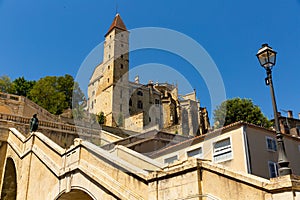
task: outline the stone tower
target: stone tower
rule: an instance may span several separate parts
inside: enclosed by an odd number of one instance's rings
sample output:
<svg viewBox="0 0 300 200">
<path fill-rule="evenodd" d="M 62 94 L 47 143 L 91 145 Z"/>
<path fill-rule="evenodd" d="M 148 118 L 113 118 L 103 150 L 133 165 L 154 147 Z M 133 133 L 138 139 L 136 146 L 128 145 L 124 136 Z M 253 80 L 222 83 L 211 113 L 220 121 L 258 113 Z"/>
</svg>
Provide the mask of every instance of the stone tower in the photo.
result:
<svg viewBox="0 0 300 200">
<path fill-rule="evenodd" d="M 102 111 L 106 118 L 105 125 L 112 126 L 124 126 L 124 119 L 128 114 L 128 98 L 129 94 L 128 83 L 129 57 L 128 51 L 129 49 L 129 33 L 124 23 L 119 14 L 116 15 L 109 29 L 105 35 L 103 61 L 95 69 L 90 81 L 88 89 L 89 103 L 89 112 L 97 114 Z"/>
</svg>

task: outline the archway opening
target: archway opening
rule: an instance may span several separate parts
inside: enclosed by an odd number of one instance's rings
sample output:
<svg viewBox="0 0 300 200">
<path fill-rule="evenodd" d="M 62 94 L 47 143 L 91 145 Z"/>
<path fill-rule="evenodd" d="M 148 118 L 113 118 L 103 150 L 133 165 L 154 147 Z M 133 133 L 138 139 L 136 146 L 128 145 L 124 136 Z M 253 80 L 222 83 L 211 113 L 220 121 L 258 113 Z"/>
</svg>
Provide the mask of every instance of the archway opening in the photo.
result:
<svg viewBox="0 0 300 200">
<path fill-rule="evenodd" d="M 16 170 L 14 162 L 11 158 L 8 158 L 6 163 L 5 170 L 4 178 L 3 183 L 1 194 L 1 200 L 16 200 L 17 190 L 17 189 Z"/>
<path fill-rule="evenodd" d="M 72 189 L 71 191 L 67 193 L 63 193 L 57 200 L 93 200 L 93 199 L 90 195 L 83 191 L 76 189 Z"/>
</svg>

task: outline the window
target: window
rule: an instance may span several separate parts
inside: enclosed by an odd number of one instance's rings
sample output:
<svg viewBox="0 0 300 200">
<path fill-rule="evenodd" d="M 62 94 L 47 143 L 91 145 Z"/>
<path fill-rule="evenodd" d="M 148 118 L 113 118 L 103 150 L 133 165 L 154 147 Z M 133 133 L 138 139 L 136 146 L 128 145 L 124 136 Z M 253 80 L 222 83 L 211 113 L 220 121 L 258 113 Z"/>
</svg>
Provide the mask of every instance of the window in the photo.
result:
<svg viewBox="0 0 300 200">
<path fill-rule="evenodd" d="M 177 155 L 164 159 L 164 163 L 166 164 L 170 164 L 177 160 L 178 160 L 178 156 Z"/>
<path fill-rule="evenodd" d="M 159 106 L 160 102 L 159 99 L 155 99 L 155 105 L 158 106 Z"/>
<path fill-rule="evenodd" d="M 95 91 L 93 91 L 92 94 L 93 97 L 95 95 Z"/>
<path fill-rule="evenodd" d="M 108 71 L 110 68 L 110 66 L 108 66 Z"/>
<path fill-rule="evenodd" d="M 122 47 L 125 45 L 121 44 L 121 48 Z"/>
<path fill-rule="evenodd" d="M 276 163 L 272 161 L 268 161 L 268 165 L 270 178 L 273 178 L 278 176 L 278 170 L 277 163 Z"/>
<path fill-rule="evenodd" d="M 275 139 L 270 137 L 266 137 L 266 144 L 267 150 L 273 151 L 277 151 L 277 147 L 276 140 Z"/>
<path fill-rule="evenodd" d="M 203 158 L 203 156 L 202 147 L 200 147 L 195 149 L 194 149 L 187 152 L 187 156 L 189 157 L 202 158 Z"/>
<path fill-rule="evenodd" d="M 223 162 L 232 159 L 233 156 L 232 151 L 231 143 L 230 138 L 226 138 L 213 144 L 213 158 L 214 162 Z"/>
<path fill-rule="evenodd" d="M 143 93 L 140 91 L 138 91 L 137 94 L 139 96 L 143 96 Z"/>
<path fill-rule="evenodd" d="M 132 106 L 132 99 L 130 98 L 129 102 L 129 106 Z"/>
<path fill-rule="evenodd" d="M 108 58 L 110 58 L 111 57 L 109 53 Z"/>
<path fill-rule="evenodd" d="M 296 125 L 297 134 L 299 135 L 300 131 L 300 125 Z"/>
<path fill-rule="evenodd" d="M 137 107 L 140 109 L 143 109 L 143 105 L 142 101 L 138 101 Z"/>
<path fill-rule="evenodd" d="M 107 79 L 108 81 L 109 84 L 109 78 Z"/>
<path fill-rule="evenodd" d="M 121 64 L 121 69 L 123 69 L 123 64 Z"/>
<path fill-rule="evenodd" d="M 149 117 L 149 122 L 151 122 L 151 117 Z"/>
<path fill-rule="evenodd" d="M 122 58 L 125 56 L 121 55 L 121 59 Z"/>
<path fill-rule="evenodd" d="M 120 112 L 122 112 L 122 104 L 120 104 Z"/>
</svg>

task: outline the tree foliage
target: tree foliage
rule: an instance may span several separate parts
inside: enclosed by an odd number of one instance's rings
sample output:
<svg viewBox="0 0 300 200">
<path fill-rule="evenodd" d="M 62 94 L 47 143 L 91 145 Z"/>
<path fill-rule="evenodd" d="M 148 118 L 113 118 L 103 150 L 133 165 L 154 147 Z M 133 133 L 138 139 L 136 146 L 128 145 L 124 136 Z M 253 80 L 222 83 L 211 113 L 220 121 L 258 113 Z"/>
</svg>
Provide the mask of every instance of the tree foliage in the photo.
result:
<svg viewBox="0 0 300 200">
<path fill-rule="evenodd" d="M 8 76 L 4 75 L 5 76 L 1 76 L 0 79 L 0 92 L 7 93 L 11 93 L 12 88 L 12 84 L 11 80 Z"/>
<path fill-rule="evenodd" d="M 76 94 L 76 106 L 74 106 L 80 110 L 79 105 L 84 99 L 84 95 L 80 88 L 79 89 L 78 83 L 75 83 L 73 77 L 69 75 L 59 77 L 55 76 L 48 76 L 40 79 L 36 83 L 31 90 L 29 94 L 29 98 L 36 103 L 46 109 L 50 112 L 54 114 L 61 114 L 64 110 L 68 108 L 72 108 L 74 104 L 72 106 L 72 100 L 73 94 Z"/>
<path fill-rule="evenodd" d="M 261 110 L 258 106 L 253 104 L 252 100 L 250 99 L 233 98 L 225 101 L 220 104 L 214 111 L 214 117 L 215 127 L 218 128 L 231 124 L 235 122 L 242 121 L 250 123 L 268 128 L 272 125 L 270 121 L 265 117 Z"/>
<path fill-rule="evenodd" d="M 100 113 L 96 115 L 97 119 L 97 122 L 102 125 L 105 123 L 105 117 L 104 112 L 101 111 Z"/>
<path fill-rule="evenodd" d="M 67 103 L 65 94 L 59 90 L 57 82 L 57 77 L 53 76 L 46 76 L 48 77 L 41 78 L 34 86 L 30 92 L 29 96 L 31 100 L 46 109 L 53 114 L 61 114 L 63 110 L 67 108 Z"/>
<path fill-rule="evenodd" d="M 24 78 L 24 77 L 20 77 L 16 79 L 12 82 L 12 88 L 11 92 L 14 94 L 27 97 L 30 91 L 33 87 L 35 85 L 36 81 L 29 81 Z"/>
</svg>

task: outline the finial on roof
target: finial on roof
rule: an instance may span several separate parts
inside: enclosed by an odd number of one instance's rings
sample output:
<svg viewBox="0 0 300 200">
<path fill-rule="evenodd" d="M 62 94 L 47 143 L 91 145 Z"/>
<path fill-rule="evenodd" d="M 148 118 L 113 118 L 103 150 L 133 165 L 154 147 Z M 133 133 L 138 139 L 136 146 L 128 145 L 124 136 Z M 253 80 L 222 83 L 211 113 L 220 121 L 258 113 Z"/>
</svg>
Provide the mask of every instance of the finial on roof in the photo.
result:
<svg viewBox="0 0 300 200">
<path fill-rule="evenodd" d="M 116 0 L 116 15 L 118 15 L 118 0 Z"/>
</svg>

